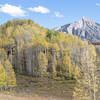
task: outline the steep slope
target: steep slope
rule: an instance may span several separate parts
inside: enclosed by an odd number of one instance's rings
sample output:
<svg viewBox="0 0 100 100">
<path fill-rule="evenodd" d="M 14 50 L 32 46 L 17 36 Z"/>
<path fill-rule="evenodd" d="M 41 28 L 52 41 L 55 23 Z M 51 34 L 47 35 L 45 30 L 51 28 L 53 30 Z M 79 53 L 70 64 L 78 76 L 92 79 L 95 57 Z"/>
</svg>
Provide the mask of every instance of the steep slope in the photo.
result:
<svg viewBox="0 0 100 100">
<path fill-rule="evenodd" d="M 84 17 L 78 22 L 73 22 L 75 23 L 65 25 L 54 29 L 55 30 L 60 32 L 71 33 L 74 35 L 78 36 L 79 37 L 83 40 L 88 40 L 89 42 L 93 42 L 100 41 L 100 25 L 89 19 L 85 17 Z"/>
</svg>

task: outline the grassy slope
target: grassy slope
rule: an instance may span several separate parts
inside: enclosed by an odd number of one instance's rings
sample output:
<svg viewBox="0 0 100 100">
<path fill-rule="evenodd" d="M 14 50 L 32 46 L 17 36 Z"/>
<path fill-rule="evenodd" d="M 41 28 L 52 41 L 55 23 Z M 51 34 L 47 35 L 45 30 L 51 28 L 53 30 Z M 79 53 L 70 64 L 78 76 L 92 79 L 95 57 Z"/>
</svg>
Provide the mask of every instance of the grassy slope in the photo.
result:
<svg viewBox="0 0 100 100">
<path fill-rule="evenodd" d="M 72 94 L 73 88 L 75 84 L 75 81 L 71 80 L 60 80 L 62 79 L 56 80 L 58 79 L 54 80 L 45 78 L 36 78 L 38 79 L 30 77 L 29 76 L 17 75 L 17 83 L 18 85 L 16 89 L 16 92 L 14 92 L 9 95 L 8 96 L 3 94 L 1 95 L 0 96 L 0 100 L 72 100 Z"/>
</svg>

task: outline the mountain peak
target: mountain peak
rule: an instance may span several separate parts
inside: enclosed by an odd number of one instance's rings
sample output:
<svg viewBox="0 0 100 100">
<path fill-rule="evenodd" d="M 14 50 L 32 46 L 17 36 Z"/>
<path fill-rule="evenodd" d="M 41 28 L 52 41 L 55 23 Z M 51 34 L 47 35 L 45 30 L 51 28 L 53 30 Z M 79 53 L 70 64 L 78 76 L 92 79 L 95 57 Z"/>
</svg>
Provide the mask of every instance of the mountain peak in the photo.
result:
<svg viewBox="0 0 100 100">
<path fill-rule="evenodd" d="M 83 40 L 88 40 L 89 42 L 93 42 L 100 41 L 100 25 L 88 18 L 84 17 L 82 17 L 81 20 L 76 22 L 76 21 L 71 24 L 67 24 L 63 26 L 62 26 L 59 28 L 57 29 L 56 27 L 56 31 L 68 33 L 72 33 L 72 34 L 77 36 L 81 38 Z"/>
<path fill-rule="evenodd" d="M 83 16 L 82 19 L 85 20 L 89 20 L 87 17 Z"/>
<path fill-rule="evenodd" d="M 83 16 L 81 20 L 83 21 L 87 21 L 86 22 L 88 21 L 89 22 L 93 21 L 92 20 L 84 16 Z"/>
</svg>

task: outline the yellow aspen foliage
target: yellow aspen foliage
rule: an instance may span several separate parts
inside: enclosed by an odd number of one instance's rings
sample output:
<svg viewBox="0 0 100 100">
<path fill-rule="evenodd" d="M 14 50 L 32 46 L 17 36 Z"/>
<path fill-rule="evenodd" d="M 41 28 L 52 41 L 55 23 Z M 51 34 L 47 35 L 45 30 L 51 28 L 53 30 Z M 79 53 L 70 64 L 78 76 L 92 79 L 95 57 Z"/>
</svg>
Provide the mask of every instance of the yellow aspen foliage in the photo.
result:
<svg viewBox="0 0 100 100">
<path fill-rule="evenodd" d="M 96 59 L 96 53 L 95 49 L 92 45 L 88 45 L 88 44 L 89 43 L 85 42 L 83 51 L 81 55 L 82 58 L 80 62 L 81 62 L 80 73 L 80 77 L 76 79 L 77 81 L 77 83 L 75 87 L 74 96 L 77 97 L 77 100 L 99 100 L 99 96 L 97 96 L 97 93 L 99 93 L 99 79 L 98 81 L 99 74 L 98 67 L 96 65 L 96 61 L 95 63 Z"/>
<path fill-rule="evenodd" d="M 40 52 L 39 59 L 38 58 L 39 62 L 39 70 L 41 74 L 41 75 L 45 75 L 47 71 L 47 65 L 48 61 L 46 55 L 42 52 Z"/>
<path fill-rule="evenodd" d="M 15 87 L 16 87 L 16 80 L 14 71 L 12 66 L 10 62 L 8 61 L 10 60 L 6 60 L 5 63 L 6 76 L 7 86 L 8 87 L 12 88 Z"/>
<path fill-rule="evenodd" d="M 6 35 L 9 37 L 11 34 L 13 30 L 13 27 L 11 26 L 7 28 L 6 31 Z"/>
<path fill-rule="evenodd" d="M 76 65 L 74 69 L 74 74 L 73 72 L 74 75 L 75 80 L 76 79 L 80 77 L 80 71 L 79 66 Z"/>
<path fill-rule="evenodd" d="M 72 75 L 73 70 L 70 57 L 66 55 L 66 56 L 63 57 L 63 62 L 62 71 L 66 72 L 66 77 L 71 77 Z"/>
<path fill-rule="evenodd" d="M 31 41 L 31 46 L 35 47 L 39 47 L 39 46 L 43 48 L 48 48 L 48 42 L 43 38 L 45 37 L 40 34 L 36 35 L 32 35 L 32 37 L 30 37 Z"/>
<path fill-rule="evenodd" d="M 56 50 L 57 51 L 59 51 L 60 50 L 58 44 L 57 43 L 53 43 L 52 46 L 52 48 Z"/>
<path fill-rule="evenodd" d="M 6 73 L 4 68 L 2 64 L 1 63 L 0 61 L 0 88 L 7 86 L 6 85 Z"/>
</svg>

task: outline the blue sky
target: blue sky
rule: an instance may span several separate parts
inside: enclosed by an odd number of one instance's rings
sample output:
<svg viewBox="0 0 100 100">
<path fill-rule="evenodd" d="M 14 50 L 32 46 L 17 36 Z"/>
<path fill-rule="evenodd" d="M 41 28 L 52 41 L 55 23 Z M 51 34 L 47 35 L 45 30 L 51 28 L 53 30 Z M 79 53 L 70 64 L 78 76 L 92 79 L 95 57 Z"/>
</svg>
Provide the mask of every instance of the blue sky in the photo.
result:
<svg viewBox="0 0 100 100">
<path fill-rule="evenodd" d="M 0 24 L 2 24 L 10 20 L 17 18 L 24 19 L 31 19 L 35 22 L 39 24 L 44 27 L 51 29 L 55 27 L 59 26 L 76 21 L 80 20 L 80 18 L 84 16 L 89 18 L 99 23 L 100 23 L 100 0 L 0 0 Z"/>
</svg>

